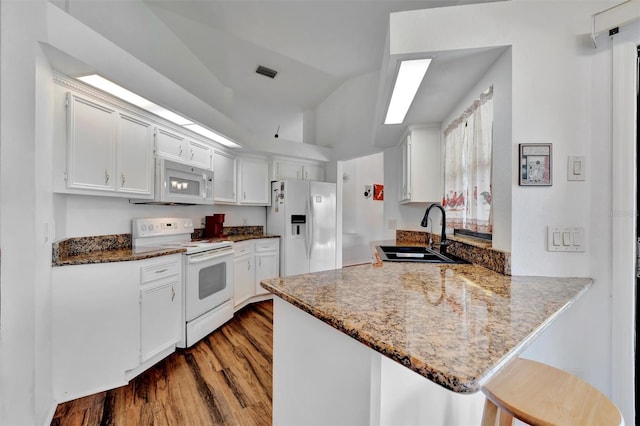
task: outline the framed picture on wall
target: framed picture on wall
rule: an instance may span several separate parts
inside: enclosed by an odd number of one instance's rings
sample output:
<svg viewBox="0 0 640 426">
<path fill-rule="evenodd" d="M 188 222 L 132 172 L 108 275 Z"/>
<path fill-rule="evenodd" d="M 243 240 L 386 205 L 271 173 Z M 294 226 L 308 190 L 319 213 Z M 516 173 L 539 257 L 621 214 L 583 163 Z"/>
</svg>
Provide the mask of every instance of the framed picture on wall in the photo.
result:
<svg viewBox="0 0 640 426">
<path fill-rule="evenodd" d="M 522 186 L 552 186 L 552 144 L 519 144 L 520 175 L 519 184 Z"/>
</svg>

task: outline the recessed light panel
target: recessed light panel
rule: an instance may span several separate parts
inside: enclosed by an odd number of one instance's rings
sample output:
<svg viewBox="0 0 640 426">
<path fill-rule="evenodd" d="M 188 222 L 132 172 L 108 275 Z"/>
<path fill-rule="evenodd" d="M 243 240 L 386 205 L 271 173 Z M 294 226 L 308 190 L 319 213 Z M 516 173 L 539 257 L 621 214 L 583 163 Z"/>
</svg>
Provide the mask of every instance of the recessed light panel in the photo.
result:
<svg viewBox="0 0 640 426">
<path fill-rule="evenodd" d="M 418 59 L 416 60 L 409 60 L 401 62 L 387 112 L 384 124 L 400 124 L 402 123 L 415 96 L 425 74 L 431 62 L 431 59 Z"/>
</svg>

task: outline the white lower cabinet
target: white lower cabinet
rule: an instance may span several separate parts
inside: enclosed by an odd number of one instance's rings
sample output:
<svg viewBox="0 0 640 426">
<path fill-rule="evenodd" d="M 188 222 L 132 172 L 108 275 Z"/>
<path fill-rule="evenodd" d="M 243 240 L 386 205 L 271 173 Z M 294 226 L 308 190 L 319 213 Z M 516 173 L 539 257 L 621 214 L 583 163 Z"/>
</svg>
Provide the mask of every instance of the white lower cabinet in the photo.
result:
<svg viewBox="0 0 640 426">
<path fill-rule="evenodd" d="M 268 239 L 258 239 L 245 241 L 234 243 L 234 260 L 235 264 L 234 291 L 234 310 L 236 311 L 250 303 L 255 301 L 264 300 L 271 296 L 269 292 L 262 288 L 259 284 L 262 279 L 279 277 L 279 239 L 275 238 Z"/>
<path fill-rule="evenodd" d="M 140 360 L 141 364 L 163 354 L 168 350 L 172 352 L 180 338 L 181 306 L 181 290 L 180 258 L 167 262 L 161 262 L 141 268 L 140 307 Z M 145 279 L 146 276 L 153 279 Z"/>
<path fill-rule="evenodd" d="M 279 239 L 263 239 L 255 241 L 255 259 L 256 267 L 255 290 L 255 295 L 264 295 L 270 293 L 260 285 L 260 282 L 265 279 L 274 278 L 279 276 Z"/>
<path fill-rule="evenodd" d="M 247 300 L 255 294 L 254 281 L 255 281 L 254 254 L 254 248 L 253 241 L 245 241 L 234 243 L 234 308 L 238 309 L 243 306 Z"/>
<path fill-rule="evenodd" d="M 54 396 L 58 403 L 121 386 L 126 384 L 125 372 L 139 365 L 139 278 L 137 261 L 98 264 L 61 266 L 52 269 L 52 373 Z"/>
<path fill-rule="evenodd" d="M 52 375 L 54 398 L 59 403 L 125 385 L 132 376 L 132 372 L 139 373 L 159 360 L 157 354 L 167 355 L 174 350 L 178 335 L 180 316 L 181 254 L 136 261 L 52 267 Z"/>
</svg>

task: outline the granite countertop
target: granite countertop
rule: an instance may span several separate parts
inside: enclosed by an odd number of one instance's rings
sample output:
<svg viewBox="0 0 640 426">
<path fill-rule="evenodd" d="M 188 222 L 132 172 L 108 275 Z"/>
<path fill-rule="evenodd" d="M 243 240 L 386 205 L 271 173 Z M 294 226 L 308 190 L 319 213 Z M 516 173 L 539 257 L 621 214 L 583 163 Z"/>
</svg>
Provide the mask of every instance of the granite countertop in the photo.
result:
<svg viewBox="0 0 640 426">
<path fill-rule="evenodd" d="M 454 265 L 381 262 L 347 267 L 337 270 L 265 280 L 260 284 L 267 290 L 375 350 L 449 390 L 460 393 L 476 393 L 486 379 L 524 349 L 551 321 L 589 288 L 593 281 L 589 278 L 561 278 L 508 276 L 471 264 Z"/>
<path fill-rule="evenodd" d="M 115 249 L 96 251 L 86 252 L 68 256 L 61 256 L 52 262 L 54 266 L 77 265 L 116 262 L 141 260 L 161 256 L 185 252 L 187 249 L 180 249 L 176 248 L 153 250 L 142 252 L 135 252 L 130 248 L 123 248 L 119 249 Z"/>
<path fill-rule="evenodd" d="M 280 238 L 280 236 L 278 235 L 264 234 L 255 234 L 251 235 L 229 235 L 223 239 L 228 241 L 235 242 L 248 241 L 246 240 L 259 239 Z"/>
<path fill-rule="evenodd" d="M 103 263 L 141 260 L 161 256 L 185 252 L 184 248 L 161 248 L 135 252 L 132 248 L 131 234 L 113 234 L 105 235 L 70 238 L 54 243 L 52 249 L 52 266 L 58 266 Z M 262 226 L 252 226 L 248 227 L 233 227 L 223 228 L 223 232 L 226 231 L 230 234 L 220 238 L 204 238 L 204 229 L 199 229 L 191 235 L 193 240 L 227 241 L 236 242 L 255 239 L 272 238 L 280 238 L 276 235 L 264 234 Z"/>
</svg>

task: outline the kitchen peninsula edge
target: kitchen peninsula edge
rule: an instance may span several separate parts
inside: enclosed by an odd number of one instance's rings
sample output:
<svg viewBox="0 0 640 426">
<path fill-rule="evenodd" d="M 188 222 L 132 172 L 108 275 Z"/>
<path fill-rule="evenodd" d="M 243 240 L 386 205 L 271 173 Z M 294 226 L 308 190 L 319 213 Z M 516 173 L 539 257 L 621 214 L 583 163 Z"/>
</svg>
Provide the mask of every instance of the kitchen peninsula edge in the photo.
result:
<svg viewBox="0 0 640 426">
<path fill-rule="evenodd" d="M 414 422 L 450 424 L 479 423 L 482 394 L 466 395 L 476 393 L 487 379 L 526 348 L 550 323 L 584 293 L 594 282 L 589 278 L 567 278 L 506 276 L 474 264 L 452 265 L 383 262 L 346 267 L 342 269 L 262 281 L 261 285 L 279 297 L 274 302 L 274 424 L 312 423 L 407 424 Z M 423 390 L 401 396 L 404 388 Z M 312 370 L 313 381 L 306 373 Z"/>
</svg>

